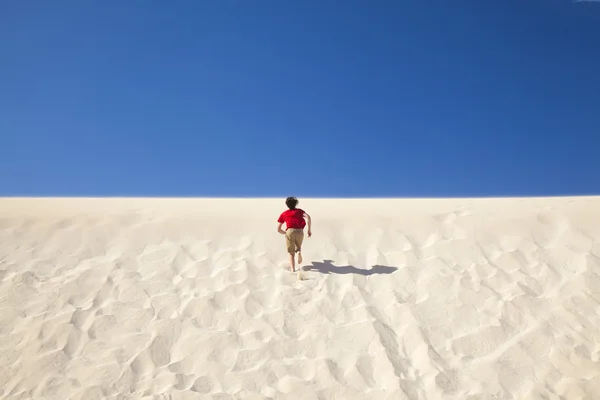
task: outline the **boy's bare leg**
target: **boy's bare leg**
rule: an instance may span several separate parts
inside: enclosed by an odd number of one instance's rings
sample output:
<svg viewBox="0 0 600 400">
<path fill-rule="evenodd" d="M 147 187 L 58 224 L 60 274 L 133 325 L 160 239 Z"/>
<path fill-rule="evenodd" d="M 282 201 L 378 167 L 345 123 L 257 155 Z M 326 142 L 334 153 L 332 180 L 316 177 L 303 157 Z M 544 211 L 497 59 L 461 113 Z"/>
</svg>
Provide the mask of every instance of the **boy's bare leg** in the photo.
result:
<svg viewBox="0 0 600 400">
<path fill-rule="evenodd" d="M 297 258 L 298 260 L 298 264 L 301 264 L 303 262 L 302 253 L 301 255 L 301 250 L 298 250 L 298 254 Z"/>
<path fill-rule="evenodd" d="M 290 266 L 291 272 L 295 272 L 295 258 L 293 253 L 291 254 L 290 255 Z"/>
</svg>

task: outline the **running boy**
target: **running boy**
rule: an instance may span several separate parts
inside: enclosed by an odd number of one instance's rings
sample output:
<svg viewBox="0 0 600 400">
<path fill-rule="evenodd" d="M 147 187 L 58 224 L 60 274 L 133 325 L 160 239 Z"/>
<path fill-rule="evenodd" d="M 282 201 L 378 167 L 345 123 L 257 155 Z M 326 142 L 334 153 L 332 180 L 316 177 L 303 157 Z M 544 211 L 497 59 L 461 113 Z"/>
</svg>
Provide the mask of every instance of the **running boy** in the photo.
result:
<svg viewBox="0 0 600 400">
<path fill-rule="evenodd" d="M 301 247 L 303 242 L 304 234 L 303 230 L 306 225 L 305 217 L 308 223 L 307 237 L 311 237 L 311 218 L 304 210 L 297 208 L 299 201 L 294 197 L 288 197 L 285 202 L 288 208 L 288 209 L 281 214 L 278 220 L 278 232 L 286 236 L 286 243 L 287 251 L 290 255 L 290 266 L 291 272 L 295 272 L 295 253 L 298 252 L 298 264 L 302 263 Z M 283 223 L 287 223 L 285 232 L 282 228 Z"/>
</svg>

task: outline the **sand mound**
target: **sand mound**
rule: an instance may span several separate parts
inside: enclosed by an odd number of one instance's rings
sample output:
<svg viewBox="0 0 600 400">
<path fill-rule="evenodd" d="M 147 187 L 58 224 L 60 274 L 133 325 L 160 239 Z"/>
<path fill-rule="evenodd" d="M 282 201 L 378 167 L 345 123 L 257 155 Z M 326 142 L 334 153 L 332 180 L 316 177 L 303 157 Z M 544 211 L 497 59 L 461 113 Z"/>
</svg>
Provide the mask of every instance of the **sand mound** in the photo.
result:
<svg viewBox="0 0 600 400">
<path fill-rule="evenodd" d="M 276 233 L 276 219 L 282 210 L 283 200 L 226 199 L 0 199 L 0 397 L 8 399 L 331 399 L 600 399 L 600 197 L 576 198 L 456 200 L 302 200 L 301 206 L 314 217 L 313 237 L 305 240 L 303 269 L 300 276 L 287 271 L 284 238 Z"/>
</svg>

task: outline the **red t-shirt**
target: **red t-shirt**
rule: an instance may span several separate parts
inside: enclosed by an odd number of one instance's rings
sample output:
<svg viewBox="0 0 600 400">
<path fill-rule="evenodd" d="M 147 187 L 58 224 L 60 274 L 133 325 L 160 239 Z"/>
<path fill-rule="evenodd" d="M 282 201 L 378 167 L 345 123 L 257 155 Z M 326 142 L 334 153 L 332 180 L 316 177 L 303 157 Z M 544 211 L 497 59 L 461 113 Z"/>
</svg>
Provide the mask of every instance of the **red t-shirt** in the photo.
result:
<svg viewBox="0 0 600 400">
<path fill-rule="evenodd" d="M 301 209 L 296 209 L 292 210 L 288 209 L 281 214 L 278 220 L 278 223 L 286 223 L 286 230 L 291 228 L 294 229 L 302 229 L 306 226 L 306 222 L 303 217 L 305 212 Z"/>
</svg>

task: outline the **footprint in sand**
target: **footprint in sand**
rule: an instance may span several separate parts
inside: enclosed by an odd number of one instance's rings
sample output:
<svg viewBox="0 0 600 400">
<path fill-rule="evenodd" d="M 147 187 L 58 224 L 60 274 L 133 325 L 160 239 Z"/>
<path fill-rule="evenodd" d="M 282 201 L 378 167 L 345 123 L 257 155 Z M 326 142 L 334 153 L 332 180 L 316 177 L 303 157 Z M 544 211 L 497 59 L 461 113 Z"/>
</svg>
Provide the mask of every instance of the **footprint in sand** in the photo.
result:
<svg viewBox="0 0 600 400">
<path fill-rule="evenodd" d="M 201 376 L 195 380 L 190 389 L 191 390 L 195 392 L 203 394 L 207 394 L 211 392 L 211 391 L 214 386 L 213 380 L 210 377 L 206 376 Z"/>
<path fill-rule="evenodd" d="M 368 356 L 362 356 L 357 360 L 356 365 L 357 371 L 358 371 L 366 383 L 369 387 L 373 387 L 375 385 L 373 363 L 373 359 Z"/>
<path fill-rule="evenodd" d="M 192 386 L 195 382 L 197 378 L 196 379 L 196 375 L 192 374 L 175 374 L 177 381 L 174 386 L 177 390 L 185 391 L 190 390 Z"/>
<path fill-rule="evenodd" d="M 265 351 L 262 349 L 248 349 L 244 350 L 239 350 L 237 358 L 235 364 L 233 368 L 234 371 L 242 371 L 246 370 L 251 369 L 261 364 L 263 359 L 265 355 Z"/>
<path fill-rule="evenodd" d="M 94 319 L 88 331 L 89 336 L 93 339 L 97 339 L 105 341 L 109 341 L 114 339 L 118 331 L 119 325 L 115 316 L 113 315 L 103 315 Z"/>
<path fill-rule="evenodd" d="M 155 366 L 161 367 L 170 364 L 170 359 L 172 343 L 171 338 L 164 336 L 157 336 L 153 341 L 150 346 L 150 350 L 151 358 Z"/>
<path fill-rule="evenodd" d="M 263 312 L 264 308 L 256 299 L 254 295 L 253 294 L 249 294 L 246 298 L 244 306 L 247 313 L 249 315 L 254 318 L 256 318 L 260 316 Z"/>
<path fill-rule="evenodd" d="M 73 313 L 70 322 L 77 328 L 82 331 L 87 331 L 93 323 L 94 319 L 95 309 L 89 309 L 85 310 L 81 309 L 76 309 Z"/>
<path fill-rule="evenodd" d="M 114 298 L 112 294 L 115 288 L 113 280 L 109 276 L 106 281 L 97 294 L 93 301 L 93 307 L 101 307 Z"/>
<path fill-rule="evenodd" d="M 70 332 L 70 333 L 66 343 L 63 350 L 68 357 L 73 358 L 79 354 L 83 348 L 87 335 L 83 332 L 79 330 L 74 330 Z"/>
</svg>

